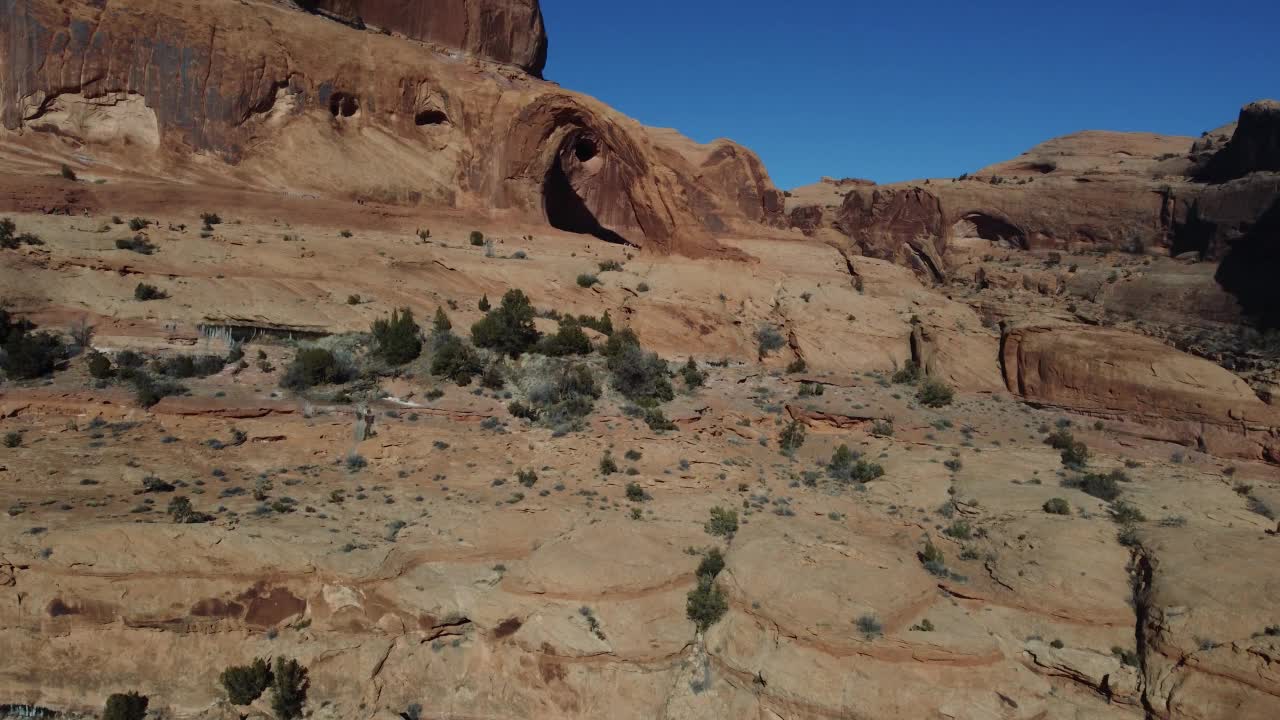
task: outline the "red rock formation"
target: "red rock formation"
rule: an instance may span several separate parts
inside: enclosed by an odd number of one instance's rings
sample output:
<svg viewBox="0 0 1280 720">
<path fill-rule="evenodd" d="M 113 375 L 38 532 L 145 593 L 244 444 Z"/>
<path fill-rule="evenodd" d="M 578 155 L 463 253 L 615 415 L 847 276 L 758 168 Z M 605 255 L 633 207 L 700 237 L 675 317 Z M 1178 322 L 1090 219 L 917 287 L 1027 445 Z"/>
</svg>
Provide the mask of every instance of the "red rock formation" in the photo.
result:
<svg viewBox="0 0 1280 720">
<path fill-rule="evenodd" d="M 1280 102 L 1272 100 L 1261 100 L 1247 105 L 1241 109 L 1237 123 L 1230 140 L 1218 151 L 1211 156 L 1197 175 L 1197 179 L 1209 182 L 1220 182 L 1242 177 L 1250 173 L 1263 171 L 1280 172 Z"/>
<path fill-rule="evenodd" d="M 855 186 L 841 205 L 835 223 L 865 255 L 902 262 L 922 276 L 938 281 L 943 279 L 945 271 L 940 255 L 945 248 L 946 230 L 945 214 L 938 197 L 919 187 L 886 188 Z"/>
<path fill-rule="evenodd" d="M 540 76 L 547 58 L 547 38 L 538 0 L 298 0 L 301 7 L 359 27 L 368 26 L 415 39 L 463 50 L 480 57 L 515 65 Z"/>
<path fill-rule="evenodd" d="M 780 218 L 780 197 L 753 153 L 722 140 L 694 160 L 607 106 L 510 68 L 478 59 L 461 61 L 406 40 L 357 29 L 284 7 L 215 0 L 150 8 L 143 19 L 135 5 L 16 0 L 1 10 L 0 47 L 6 48 L 0 82 L 0 119 L 6 128 L 67 158 L 89 146 L 92 160 L 179 181 L 205 180 L 390 203 L 453 207 L 477 213 L 504 212 L 607 239 L 695 255 L 718 251 L 709 233 L 756 228 Z M 443 16 L 432 12 L 404 20 L 407 33 Z M 194 152 L 222 162 L 189 162 Z M 506 9 L 484 17 L 513 17 Z M 503 21 L 495 33 L 519 26 Z M 467 3 L 472 13 L 486 3 Z"/>
<path fill-rule="evenodd" d="M 1053 323 L 1020 326 L 1009 329 L 1002 338 L 1001 363 L 1007 389 L 1028 401 L 1096 415 L 1138 422 L 1149 432 L 1167 440 L 1204 448 L 1210 452 L 1280 461 L 1280 414 L 1263 403 L 1240 378 L 1211 362 L 1178 351 L 1151 338 L 1117 330 L 1088 326 Z"/>
</svg>

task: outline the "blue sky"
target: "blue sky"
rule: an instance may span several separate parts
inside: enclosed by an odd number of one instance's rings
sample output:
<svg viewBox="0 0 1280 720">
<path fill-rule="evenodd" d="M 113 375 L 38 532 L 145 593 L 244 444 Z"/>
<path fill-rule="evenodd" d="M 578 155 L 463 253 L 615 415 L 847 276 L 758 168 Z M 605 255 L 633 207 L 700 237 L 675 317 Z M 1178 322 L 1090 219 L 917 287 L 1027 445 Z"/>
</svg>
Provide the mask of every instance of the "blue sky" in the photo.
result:
<svg viewBox="0 0 1280 720">
<path fill-rule="evenodd" d="M 1044 139 L 1082 129 L 1140 130 L 1193 136 L 1234 119 L 1241 104 L 1263 97 L 1280 98 L 1280 2 L 1080 1 L 1071 3 L 1015 2 L 859 2 L 848 0 L 778 2 L 541 0 L 550 40 L 546 78 L 598 98 L 649 125 L 674 127 L 700 142 L 728 136 L 759 153 L 779 188 L 815 182 L 821 175 L 864 177 L 884 182 L 924 177 L 954 176 L 1013 156 Z"/>
</svg>

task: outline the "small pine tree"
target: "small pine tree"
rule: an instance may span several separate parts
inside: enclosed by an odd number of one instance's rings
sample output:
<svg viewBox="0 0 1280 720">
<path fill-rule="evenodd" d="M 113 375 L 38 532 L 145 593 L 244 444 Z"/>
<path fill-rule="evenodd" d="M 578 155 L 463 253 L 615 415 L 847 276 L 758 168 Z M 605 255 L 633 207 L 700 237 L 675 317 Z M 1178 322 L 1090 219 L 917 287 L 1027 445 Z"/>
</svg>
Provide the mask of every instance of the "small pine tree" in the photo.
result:
<svg viewBox="0 0 1280 720">
<path fill-rule="evenodd" d="M 414 320 L 412 312 L 409 308 L 403 308 L 399 312 L 393 311 L 389 319 L 380 319 L 373 322 L 372 331 L 376 344 L 376 353 L 391 365 L 401 365 L 416 359 L 421 353 L 422 345 L 419 328 Z"/>
<path fill-rule="evenodd" d="M 109 696 L 105 705 L 102 720 L 143 720 L 146 714 L 149 698 L 134 691 L 127 693 L 116 693 Z"/>
<path fill-rule="evenodd" d="M 278 720 L 292 720 L 301 716 L 309 683 L 307 669 L 295 660 L 276 657 L 273 673 L 271 705 Z"/>
<path fill-rule="evenodd" d="M 262 694 L 272 683 L 272 675 L 270 667 L 264 659 L 257 658 L 248 666 L 232 666 L 225 669 L 220 676 L 220 682 L 226 691 L 230 702 L 236 705 L 247 705 L 259 698 Z"/>
<path fill-rule="evenodd" d="M 478 309 L 482 312 L 488 312 L 491 308 L 491 304 L 487 297 L 487 294 L 484 294 L 478 304 Z"/>
<path fill-rule="evenodd" d="M 439 336 L 452 331 L 452 324 L 442 307 L 438 306 L 434 316 L 432 329 L 433 335 Z"/>
</svg>

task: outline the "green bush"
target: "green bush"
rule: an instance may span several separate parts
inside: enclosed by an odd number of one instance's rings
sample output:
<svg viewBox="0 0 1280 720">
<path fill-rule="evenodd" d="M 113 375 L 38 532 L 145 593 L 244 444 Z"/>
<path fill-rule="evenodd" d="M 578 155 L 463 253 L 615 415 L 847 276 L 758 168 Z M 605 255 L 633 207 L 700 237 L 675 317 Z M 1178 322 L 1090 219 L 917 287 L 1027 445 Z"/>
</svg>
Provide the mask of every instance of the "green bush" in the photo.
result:
<svg viewBox="0 0 1280 720">
<path fill-rule="evenodd" d="M 892 376 L 891 381 L 896 384 L 915 384 L 921 377 L 920 367 L 913 361 L 909 361 L 900 368 L 896 370 Z"/>
<path fill-rule="evenodd" d="M 478 247 L 483 246 L 485 241 L 485 238 L 483 233 L 477 230 L 470 231 L 469 239 L 470 245 Z"/>
<path fill-rule="evenodd" d="M 144 720 L 149 702 L 148 697 L 141 695 L 136 692 L 132 691 L 128 693 L 114 693 L 108 697 L 103 711 L 102 720 Z"/>
<path fill-rule="evenodd" d="M 134 294 L 135 299 L 139 301 L 148 301 L 158 299 L 163 299 L 168 297 L 167 293 L 150 284 L 140 283 L 135 287 Z"/>
<path fill-rule="evenodd" d="M 781 452 L 790 455 L 804 444 L 806 437 L 806 429 L 803 423 L 797 421 L 793 421 L 785 427 L 780 436 L 779 445 Z"/>
<path fill-rule="evenodd" d="M 579 286 L 585 288 L 589 288 L 599 283 L 599 280 L 596 275 L 588 273 L 582 273 L 577 276 L 576 281 Z"/>
<path fill-rule="evenodd" d="M 864 638 L 868 640 L 880 635 L 882 632 L 882 625 L 874 615 L 867 614 L 859 617 L 855 623 L 859 631 L 863 634 Z"/>
<path fill-rule="evenodd" d="M 280 382 L 282 387 L 295 390 L 305 390 L 318 385 L 347 382 L 351 374 L 332 352 L 324 348 L 310 347 L 298 349 L 293 361 L 287 366 Z"/>
<path fill-rule="evenodd" d="M 1070 507 L 1067 501 L 1062 498 L 1052 498 L 1045 502 L 1042 507 L 1045 512 L 1051 514 L 1066 515 L 1070 515 Z"/>
<path fill-rule="evenodd" d="M 797 358 L 787 365 L 786 372 L 789 374 L 804 373 L 807 369 L 807 364 L 803 358 Z"/>
<path fill-rule="evenodd" d="M 613 458 L 610 451 L 606 450 L 599 463 L 599 469 L 602 475 L 609 475 L 618 472 L 618 467 L 615 460 Z"/>
<path fill-rule="evenodd" d="M 700 371 L 697 364 L 691 356 L 680 370 L 680 373 L 685 382 L 687 388 L 692 389 L 704 385 L 707 377 L 707 373 Z"/>
<path fill-rule="evenodd" d="M 491 309 L 491 305 L 489 299 L 487 298 L 487 294 L 481 296 L 482 297 L 478 303 L 477 307 L 479 311 L 483 312 L 487 312 Z"/>
<path fill-rule="evenodd" d="M 696 577 L 702 578 L 703 577 L 716 578 L 725 566 L 725 562 L 720 550 L 717 548 L 711 548 L 704 556 L 700 562 L 696 572 Z"/>
<path fill-rule="evenodd" d="M 375 353 L 390 365 L 402 365 L 415 359 L 420 355 L 422 348 L 420 329 L 414 319 L 412 312 L 409 308 L 403 308 L 398 312 L 393 310 L 389 319 L 379 319 L 374 322 L 371 329 L 375 344 Z"/>
<path fill-rule="evenodd" d="M 950 404 L 953 399 L 953 391 L 944 383 L 936 379 L 931 378 L 924 381 L 919 387 L 917 394 L 917 399 L 923 406 L 934 408 L 942 407 Z"/>
<path fill-rule="evenodd" d="M 173 381 L 153 378 L 145 372 L 129 369 L 129 377 L 134 387 L 136 400 L 141 407 L 148 408 L 153 406 L 165 397 L 180 395 L 187 393 L 187 388 Z"/>
<path fill-rule="evenodd" d="M 597 264 L 600 272 L 619 271 L 623 270 L 623 265 L 615 260 L 607 260 Z"/>
<path fill-rule="evenodd" d="M 68 164 L 62 163 L 60 169 L 60 175 L 65 179 L 73 181 L 77 181 L 77 176 L 73 169 Z"/>
<path fill-rule="evenodd" d="M 226 691 L 230 702 L 235 705 L 248 705 L 260 697 L 271 684 L 272 678 L 270 667 L 265 660 L 256 657 L 250 665 L 228 667 L 221 674 L 219 679 L 221 684 Z"/>
<path fill-rule="evenodd" d="M 625 490 L 626 498 L 631 501 L 636 502 L 643 502 L 646 498 L 646 494 L 639 484 L 635 482 L 630 482 L 626 485 Z"/>
<path fill-rule="evenodd" d="M 139 217 L 134 217 L 128 221 L 128 226 L 131 231 L 137 232 L 145 229 L 151 224 L 150 221 Z"/>
<path fill-rule="evenodd" d="M 1079 476 L 1062 483 L 1068 487 L 1072 487 L 1080 490 L 1091 496 L 1110 502 L 1115 500 L 1120 496 L 1121 492 L 1118 482 L 1127 479 L 1121 471 L 1114 471 L 1108 474 L 1092 473 Z"/>
<path fill-rule="evenodd" d="M 923 566 L 933 575 L 941 577 L 948 574 L 943 553 L 933 544 L 931 540 L 928 540 L 923 550 L 917 555 Z"/>
<path fill-rule="evenodd" d="M 716 506 L 710 510 L 710 518 L 704 526 L 705 531 L 709 534 L 716 536 L 730 536 L 736 533 L 738 529 L 738 516 L 737 511 Z"/>
<path fill-rule="evenodd" d="M 309 683 L 307 670 L 295 660 L 277 657 L 273 668 L 271 706 L 278 720 L 292 720 L 301 716 Z"/>
<path fill-rule="evenodd" d="M 168 504 L 167 511 L 174 523 L 189 524 L 204 523 L 213 520 L 213 516 L 195 510 L 189 499 L 184 496 L 175 496 Z"/>
<path fill-rule="evenodd" d="M 557 357 L 572 355 L 585 355 L 590 353 L 592 348 L 590 342 L 576 319 L 571 316 L 565 316 L 561 321 L 557 333 L 543 338 L 537 345 L 537 352 L 545 355 Z"/>
<path fill-rule="evenodd" d="M 607 309 L 599 318 L 593 316 L 581 315 L 578 318 L 578 322 L 584 327 L 590 328 L 606 336 L 610 336 L 614 333 L 613 323 Z"/>
<path fill-rule="evenodd" d="M 213 355 L 192 356 L 188 355 L 179 355 L 157 360 L 153 365 L 155 370 L 165 376 L 183 379 L 197 377 L 205 377 L 222 371 L 226 363 L 224 358 Z"/>
<path fill-rule="evenodd" d="M 696 624 L 699 631 L 705 631 L 722 617 L 728 609 L 727 599 L 714 580 L 714 576 L 699 575 L 696 589 L 689 591 L 687 598 L 687 617 Z"/>
<path fill-rule="evenodd" d="M 12 431 L 5 434 L 2 441 L 4 447 L 12 449 L 20 446 L 22 442 L 23 436 L 20 432 Z"/>
<path fill-rule="evenodd" d="M 1072 469 L 1079 470 L 1083 468 L 1088 464 L 1089 452 L 1087 445 L 1083 442 L 1077 441 L 1067 448 L 1061 451 L 1061 461 L 1064 466 Z"/>
<path fill-rule="evenodd" d="M 433 336 L 438 336 L 452 331 L 452 323 L 443 309 L 438 306 L 433 319 L 432 332 Z M 485 303 L 487 306 L 487 297 Z"/>
<path fill-rule="evenodd" d="M 150 255 L 154 253 L 156 248 L 146 238 L 141 235 L 137 235 L 131 238 L 120 238 L 115 241 L 115 247 L 118 249 L 128 250 L 139 254 Z"/>
<path fill-rule="evenodd" d="M 639 404 L 648 405 L 669 401 L 674 398 L 674 391 L 669 379 L 669 372 L 666 362 L 655 353 L 647 352 L 641 348 L 638 337 L 628 328 L 611 335 L 604 348 L 608 367 L 611 372 L 612 386 L 627 398 Z"/>
<path fill-rule="evenodd" d="M 882 466 L 859 458 L 851 467 L 849 471 L 849 479 L 855 482 L 862 483 L 866 483 L 883 476 L 885 472 Z"/>
<path fill-rule="evenodd" d="M 512 289 L 505 293 L 499 306 L 486 314 L 484 318 L 474 324 L 471 329 L 472 340 L 479 347 L 491 349 L 515 357 L 533 348 L 539 340 L 539 334 L 534 323 L 535 312 L 527 296 L 520 289 Z"/>
<path fill-rule="evenodd" d="M 757 329 L 755 336 L 757 342 L 759 358 L 762 358 L 769 352 L 779 349 L 786 345 L 786 339 L 777 327 L 770 325 L 764 325 Z"/>
<path fill-rule="evenodd" d="M 447 331 L 443 336 L 437 336 L 432 356 L 431 373 L 436 376 L 448 378 L 460 386 L 469 385 L 474 376 L 484 371 L 484 366 L 476 352 L 460 338 Z"/>
<path fill-rule="evenodd" d="M 29 325 L 23 324 L 8 330 L 0 354 L 0 367 L 10 379 L 32 379 L 50 374 L 54 369 L 57 363 L 65 357 L 66 349 L 60 337 L 44 331 L 36 332 L 26 331 Z"/>
<path fill-rule="evenodd" d="M 944 534 L 955 539 L 966 540 L 972 538 L 972 529 L 968 521 L 962 520 L 955 520 L 948 527 L 943 530 Z"/>
</svg>

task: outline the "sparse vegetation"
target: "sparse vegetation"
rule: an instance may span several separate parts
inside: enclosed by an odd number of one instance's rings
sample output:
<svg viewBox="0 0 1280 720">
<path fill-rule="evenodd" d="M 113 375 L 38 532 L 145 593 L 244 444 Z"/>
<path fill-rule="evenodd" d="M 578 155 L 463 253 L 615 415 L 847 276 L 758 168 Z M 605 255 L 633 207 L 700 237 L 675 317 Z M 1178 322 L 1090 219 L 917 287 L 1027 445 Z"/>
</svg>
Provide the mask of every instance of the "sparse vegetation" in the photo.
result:
<svg viewBox="0 0 1280 720">
<path fill-rule="evenodd" d="M 480 247 L 484 245 L 485 241 L 485 237 L 483 233 L 477 230 L 472 230 L 469 235 L 469 241 L 471 246 Z"/>
<path fill-rule="evenodd" d="M 755 338 L 757 342 L 758 354 L 759 358 L 763 359 L 766 354 L 773 351 L 781 348 L 786 345 L 786 339 L 777 327 L 770 325 L 765 325 L 758 328 L 755 333 Z"/>
<path fill-rule="evenodd" d="M 115 241 L 115 248 L 126 250 L 145 255 L 150 255 L 154 253 L 156 248 L 148 239 L 141 235 L 136 235 L 131 238 L 120 238 Z"/>
<path fill-rule="evenodd" d="M 278 720 L 292 720 L 301 716 L 309 683 L 307 670 L 295 660 L 277 657 L 273 668 L 271 706 Z"/>
<path fill-rule="evenodd" d="M 599 279 L 596 275 L 589 273 L 582 273 L 577 276 L 576 281 L 579 286 L 583 288 L 589 288 L 599 283 Z"/>
<path fill-rule="evenodd" d="M 149 702 L 149 698 L 134 691 L 126 693 L 115 693 L 110 695 L 107 700 L 103 711 L 102 720 L 144 720 Z"/>
<path fill-rule="evenodd" d="M 1061 515 L 1070 515 L 1070 507 L 1067 501 L 1062 498 L 1052 498 L 1043 504 L 1042 509 L 1047 513 Z"/>
<path fill-rule="evenodd" d="M 305 347 L 298 350 L 293 361 L 287 366 L 280 382 L 282 387 L 295 390 L 304 390 L 320 385 L 345 382 L 350 376 L 350 370 L 329 350 L 317 347 Z"/>
<path fill-rule="evenodd" d="M 147 301 L 168 298 L 168 294 L 153 285 L 144 283 L 140 283 L 135 287 L 134 294 L 134 298 L 139 301 Z"/>
<path fill-rule="evenodd" d="M 895 371 L 890 380 L 896 384 L 916 384 L 920 379 L 922 374 L 919 365 L 913 361 L 908 361 L 900 368 Z"/>
<path fill-rule="evenodd" d="M 487 348 L 516 358 L 533 348 L 539 339 L 539 333 L 534 324 L 534 310 L 526 295 L 520 289 L 512 289 L 505 293 L 499 306 L 486 314 L 484 318 L 474 324 L 471 329 L 472 340 L 478 347 Z"/>
<path fill-rule="evenodd" d="M 780 436 L 779 441 L 779 447 L 782 453 L 789 455 L 793 453 L 804 444 L 806 436 L 806 429 L 804 424 L 798 421 L 793 421 L 785 427 Z"/>
</svg>

